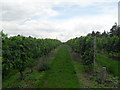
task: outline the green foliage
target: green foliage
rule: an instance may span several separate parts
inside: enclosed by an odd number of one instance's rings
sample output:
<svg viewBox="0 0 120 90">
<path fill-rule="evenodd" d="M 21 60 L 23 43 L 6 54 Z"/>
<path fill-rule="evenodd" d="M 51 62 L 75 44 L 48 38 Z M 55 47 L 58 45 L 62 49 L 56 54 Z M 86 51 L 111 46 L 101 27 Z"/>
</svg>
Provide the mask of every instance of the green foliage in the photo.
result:
<svg viewBox="0 0 120 90">
<path fill-rule="evenodd" d="M 93 63 L 93 51 L 94 53 L 93 49 L 94 51 L 93 46 L 93 37 L 89 36 L 85 37 L 81 37 L 69 40 L 67 43 L 72 47 L 72 49 L 80 55 L 84 65 L 88 65 Z"/>
<path fill-rule="evenodd" d="M 3 58 L 2 62 L 3 66 L 2 64 L 3 70 L 3 77 L 8 74 L 11 69 L 15 69 L 19 71 L 19 72 L 23 72 L 24 71 L 26 67 L 31 67 L 28 65 L 32 65 L 29 63 L 34 63 L 33 58 L 37 58 L 43 56 L 43 55 L 47 55 L 50 51 L 60 44 L 62 43 L 58 40 L 54 39 L 38 39 L 30 37 L 26 37 L 18 35 L 18 36 L 9 37 L 9 38 L 7 37 L 3 39 L 2 38 L 3 49 L 2 47 Z M 4 35 L 3 32 L 2 34 Z"/>
<path fill-rule="evenodd" d="M 40 72 L 45 71 L 50 69 L 50 67 L 48 63 L 45 63 L 41 65 L 38 70 Z"/>
<path fill-rule="evenodd" d="M 7 38 L 7 34 L 4 34 L 3 31 L 3 29 L 0 33 L 0 37 L 3 39 Z"/>
<path fill-rule="evenodd" d="M 111 60 L 107 57 L 103 55 L 98 54 L 97 57 L 97 59 L 96 59 L 99 65 L 106 67 L 108 71 L 112 73 L 116 76 L 119 76 L 120 78 L 120 72 L 119 71 L 120 67 L 118 66 L 120 66 L 120 62 L 119 61 L 115 61 Z"/>
<path fill-rule="evenodd" d="M 93 48 L 93 37 L 91 36 L 87 36 L 85 37 L 81 37 L 69 40 L 67 43 L 71 46 L 74 51 L 81 55 L 81 59 L 83 60 L 83 63 L 88 65 L 92 63 L 93 63 L 93 51 L 94 53 Z M 120 45 L 119 47 L 120 43 L 120 38 L 117 36 L 114 36 L 110 37 L 99 37 L 95 38 L 98 40 L 96 40 L 97 46 L 97 51 L 100 52 L 115 53 L 119 53 L 120 51 Z"/>
<path fill-rule="evenodd" d="M 119 53 L 120 51 L 120 46 L 119 48 L 120 42 L 120 38 L 117 36 L 113 36 L 111 37 L 107 37 L 97 38 L 97 50 L 100 51 L 106 52 L 109 53 Z"/>
</svg>

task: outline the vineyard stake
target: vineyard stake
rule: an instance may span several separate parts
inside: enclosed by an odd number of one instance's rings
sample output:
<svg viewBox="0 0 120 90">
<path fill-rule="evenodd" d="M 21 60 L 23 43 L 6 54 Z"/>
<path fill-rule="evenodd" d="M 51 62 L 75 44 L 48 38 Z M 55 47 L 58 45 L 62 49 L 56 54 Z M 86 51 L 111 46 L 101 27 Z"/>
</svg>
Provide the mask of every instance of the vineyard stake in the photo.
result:
<svg viewBox="0 0 120 90">
<path fill-rule="evenodd" d="M 94 75 L 96 70 L 95 69 L 95 65 L 96 53 L 96 36 L 94 36 L 94 43 L 93 41 L 94 47 L 94 56 L 93 60 L 94 70 Z"/>
<path fill-rule="evenodd" d="M 102 67 L 101 72 L 101 83 L 105 83 L 106 79 L 106 67 Z"/>
</svg>

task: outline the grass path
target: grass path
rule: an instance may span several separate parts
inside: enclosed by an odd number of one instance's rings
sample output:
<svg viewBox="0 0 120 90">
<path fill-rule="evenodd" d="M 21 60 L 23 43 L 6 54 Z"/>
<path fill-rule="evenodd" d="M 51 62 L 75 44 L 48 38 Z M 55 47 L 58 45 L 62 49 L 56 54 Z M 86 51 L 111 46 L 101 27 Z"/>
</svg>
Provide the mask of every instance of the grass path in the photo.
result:
<svg viewBox="0 0 120 90">
<path fill-rule="evenodd" d="M 71 60 L 70 54 L 67 48 L 67 46 L 63 45 L 58 49 L 58 50 L 56 54 L 55 58 L 52 63 L 50 67 L 52 68 L 48 71 L 46 73 L 44 80 L 45 80 L 44 83 L 43 87 L 46 88 L 77 88 L 79 87 L 78 82 L 78 81 L 75 70 L 72 63 L 72 58 Z"/>
</svg>

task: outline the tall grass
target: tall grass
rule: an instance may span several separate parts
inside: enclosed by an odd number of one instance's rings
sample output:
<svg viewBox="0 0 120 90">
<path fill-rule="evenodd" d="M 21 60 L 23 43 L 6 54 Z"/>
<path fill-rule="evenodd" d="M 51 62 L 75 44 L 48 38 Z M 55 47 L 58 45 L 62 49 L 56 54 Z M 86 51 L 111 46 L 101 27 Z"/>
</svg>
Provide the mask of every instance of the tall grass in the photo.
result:
<svg viewBox="0 0 120 90">
<path fill-rule="evenodd" d="M 120 70 L 119 72 L 120 68 L 120 62 L 119 61 L 115 61 L 107 57 L 108 56 L 98 54 L 96 58 L 97 63 L 102 66 L 106 67 L 108 71 L 112 73 L 116 76 L 120 77 Z"/>
</svg>

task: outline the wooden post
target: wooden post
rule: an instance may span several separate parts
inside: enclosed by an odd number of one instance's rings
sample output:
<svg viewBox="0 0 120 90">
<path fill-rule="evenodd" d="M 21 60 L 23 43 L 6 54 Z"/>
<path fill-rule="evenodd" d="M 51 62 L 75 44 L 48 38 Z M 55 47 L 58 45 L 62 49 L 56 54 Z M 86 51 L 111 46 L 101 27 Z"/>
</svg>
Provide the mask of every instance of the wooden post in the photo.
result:
<svg viewBox="0 0 120 90">
<path fill-rule="evenodd" d="M 0 62 L 0 90 L 2 90 L 2 60 Z M 0 59 L 2 59 L 2 39 L 2 35 L 0 34 Z M 0 32 L 1 33 L 3 31 Z"/>
<path fill-rule="evenodd" d="M 94 50 L 94 56 L 93 60 L 94 70 L 94 75 L 96 70 L 95 69 L 95 65 L 96 53 L 96 36 L 94 36 L 94 43 L 93 41 L 94 46 L 93 44 Z"/>
<path fill-rule="evenodd" d="M 102 67 L 101 72 L 101 83 L 105 83 L 106 79 L 106 67 Z"/>
</svg>

